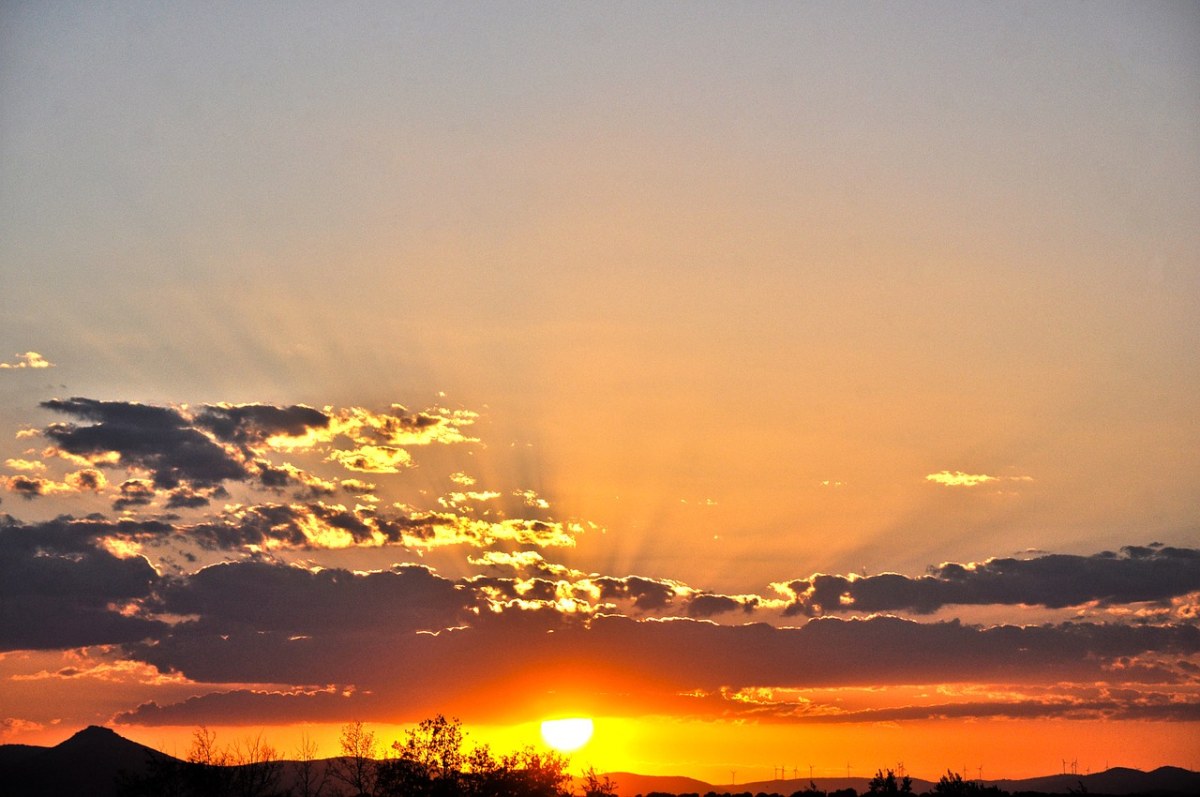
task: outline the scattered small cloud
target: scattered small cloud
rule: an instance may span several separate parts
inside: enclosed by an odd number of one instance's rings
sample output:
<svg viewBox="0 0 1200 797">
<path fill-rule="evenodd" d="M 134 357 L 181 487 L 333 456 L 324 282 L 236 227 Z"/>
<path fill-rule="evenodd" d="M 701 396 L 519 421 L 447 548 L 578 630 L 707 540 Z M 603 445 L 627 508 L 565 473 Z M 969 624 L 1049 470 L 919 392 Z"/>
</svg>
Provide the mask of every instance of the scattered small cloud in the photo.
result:
<svg viewBox="0 0 1200 797">
<path fill-rule="evenodd" d="M 19 353 L 15 355 L 17 359 L 12 362 L 0 362 L 0 370 L 19 369 L 42 369 L 54 367 L 54 363 L 47 361 L 43 356 L 36 352 L 30 351 L 23 354 Z"/>
<path fill-rule="evenodd" d="M 337 462 L 349 470 L 366 473 L 398 473 L 403 468 L 413 467 L 412 455 L 405 449 L 393 446 L 373 445 L 364 445 L 352 450 L 334 450 L 328 457 L 329 461 Z"/>
<path fill-rule="evenodd" d="M 28 460 L 17 458 L 10 458 L 5 461 L 5 466 L 14 471 L 31 472 L 38 472 L 46 470 L 46 466 L 43 462 L 35 460 Z"/>
<path fill-rule="evenodd" d="M 135 507 L 150 505 L 154 499 L 156 492 L 152 483 L 143 479 L 127 479 L 119 485 L 119 496 L 113 500 L 113 510 L 122 511 Z"/>
<path fill-rule="evenodd" d="M 513 494 L 521 498 L 525 506 L 540 509 L 547 509 L 551 506 L 548 501 L 540 497 L 533 489 L 526 489 L 524 490 L 516 490 Z"/>
<path fill-rule="evenodd" d="M 949 487 L 972 487 L 989 482 L 996 481 L 997 477 L 984 474 L 970 474 L 959 471 L 952 472 L 945 470 L 937 473 L 926 475 L 925 480 Z"/>
<path fill-rule="evenodd" d="M 936 473 L 926 475 L 925 480 L 947 487 L 973 487 L 992 482 L 1006 481 L 1011 482 L 1031 482 L 1035 480 L 1031 477 L 1026 475 L 1006 476 L 995 476 L 987 474 L 973 474 L 957 471 L 944 470 Z"/>
<path fill-rule="evenodd" d="M 87 469 L 69 474 L 61 481 L 25 474 L 20 474 L 10 477 L 0 477 L 0 483 L 9 491 L 28 499 L 44 496 L 78 493 L 86 491 L 100 492 L 107 483 L 104 476 L 96 469 Z"/>
</svg>

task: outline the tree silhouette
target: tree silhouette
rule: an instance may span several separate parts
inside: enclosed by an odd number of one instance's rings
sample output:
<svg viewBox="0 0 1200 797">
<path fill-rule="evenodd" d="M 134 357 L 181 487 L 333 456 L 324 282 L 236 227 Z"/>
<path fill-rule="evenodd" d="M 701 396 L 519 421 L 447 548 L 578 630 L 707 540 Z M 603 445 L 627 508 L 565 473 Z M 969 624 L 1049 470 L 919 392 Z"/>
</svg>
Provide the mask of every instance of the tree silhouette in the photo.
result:
<svg viewBox="0 0 1200 797">
<path fill-rule="evenodd" d="M 405 741 L 391 744 L 396 755 L 380 761 L 376 735 L 357 720 L 342 727 L 340 739 L 341 755 L 324 765 L 316 759 L 317 747 L 305 734 L 301 739 L 289 789 L 282 788 L 283 763 L 277 750 L 257 735 L 228 746 L 219 746 L 215 734 L 202 726 L 195 731 L 186 762 L 164 756 L 149 763 L 143 776 L 123 776 L 117 786 L 122 797 L 319 797 L 323 794 L 339 797 L 573 797 L 571 776 L 567 773 L 568 759 L 558 754 L 529 747 L 498 757 L 484 744 L 467 751 L 461 721 L 440 715 L 424 720 L 406 734 Z M 617 793 L 614 782 L 590 768 L 582 780 L 583 797 L 611 797 Z M 326 783 L 327 775 L 339 783 Z"/>
<path fill-rule="evenodd" d="M 459 797 L 570 797 L 570 776 L 566 773 L 567 759 L 552 753 L 548 754 L 528 748 L 496 759 L 487 746 L 479 746 L 468 752 L 464 749 L 465 735 L 458 719 L 437 715 L 418 724 L 416 728 L 406 732 L 406 741 L 392 744 L 397 756 L 382 763 L 378 771 L 378 796 L 383 797 Z"/>
<path fill-rule="evenodd" d="M 904 775 L 898 780 L 893 769 L 877 770 L 876 774 L 868 783 L 868 792 L 874 794 L 896 794 L 903 793 L 907 794 L 912 792 L 912 784 L 911 777 Z"/>
<path fill-rule="evenodd" d="M 216 734 L 203 725 L 193 732 L 191 746 L 184 762 L 166 756 L 152 757 L 144 775 L 122 777 L 117 784 L 117 792 L 124 797 L 276 797 L 288 793 L 280 787 L 284 767 L 279 752 L 262 738 L 261 734 L 224 746 L 217 744 Z"/>
<path fill-rule="evenodd" d="M 933 793 L 941 795 L 998 795 L 1003 793 L 998 786 L 983 786 L 979 783 L 971 780 L 965 780 L 962 775 L 948 769 L 934 786 Z"/>
<path fill-rule="evenodd" d="M 281 754 L 261 737 L 261 733 L 235 743 L 228 755 L 233 767 L 233 793 L 239 797 L 269 797 L 280 793 L 280 782 L 282 774 Z"/>
<path fill-rule="evenodd" d="M 972 782 L 964 780 L 961 774 L 952 771 L 948 769 L 945 775 L 941 776 L 934 787 L 933 792 L 942 795 L 963 795 L 971 793 L 973 784 Z"/>
<path fill-rule="evenodd" d="M 320 797 L 327 781 L 328 775 L 328 768 L 316 765 L 318 746 L 306 732 L 302 732 L 300 743 L 296 751 L 297 762 L 296 769 L 296 787 L 299 791 L 298 797 Z"/>
<path fill-rule="evenodd" d="M 342 756 L 335 760 L 331 771 L 332 775 L 351 790 L 351 797 L 376 797 L 376 787 L 379 766 L 377 760 L 378 750 L 374 732 L 366 730 L 360 720 L 342 726 L 340 741 Z"/>
</svg>

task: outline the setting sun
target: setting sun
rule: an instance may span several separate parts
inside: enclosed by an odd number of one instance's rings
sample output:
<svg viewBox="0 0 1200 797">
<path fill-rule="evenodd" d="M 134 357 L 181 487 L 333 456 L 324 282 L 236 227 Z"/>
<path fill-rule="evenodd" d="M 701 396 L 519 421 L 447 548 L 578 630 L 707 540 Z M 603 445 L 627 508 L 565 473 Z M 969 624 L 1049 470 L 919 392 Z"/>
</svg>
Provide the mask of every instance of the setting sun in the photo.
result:
<svg viewBox="0 0 1200 797">
<path fill-rule="evenodd" d="M 594 729 L 593 720 L 586 718 L 567 718 L 561 719 L 544 721 L 541 725 L 541 734 L 546 743 L 557 750 L 563 752 L 572 752 L 584 746 L 591 739 Z"/>
</svg>

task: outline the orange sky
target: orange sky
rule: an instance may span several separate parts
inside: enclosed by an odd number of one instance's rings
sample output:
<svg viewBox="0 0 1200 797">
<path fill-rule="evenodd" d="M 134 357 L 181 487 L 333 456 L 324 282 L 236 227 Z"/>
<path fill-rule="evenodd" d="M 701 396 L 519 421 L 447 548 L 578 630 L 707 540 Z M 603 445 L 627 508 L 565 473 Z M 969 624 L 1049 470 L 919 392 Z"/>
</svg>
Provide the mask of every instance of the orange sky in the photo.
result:
<svg viewBox="0 0 1200 797">
<path fill-rule="evenodd" d="M 1052 773 L 1061 761 L 1195 768 L 1199 706 L 1200 286 L 1200 16 L 1193 7 L 1158 3 L 859 6 L 777 3 L 594 7 L 378 5 L 147 9 L 119 1 L 110 7 L 23 7 L 0 10 L 0 624 L 0 742 L 55 743 L 89 722 L 181 747 L 201 722 L 228 736 L 263 726 L 286 748 L 308 726 L 331 745 L 338 724 L 359 718 L 386 732 L 442 710 L 501 746 L 523 743 L 544 716 L 572 711 L 597 716 L 596 739 L 575 757 L 608 768 L 713 779 L 784 765 L 866 773 L 901 760 L 920 777 L 982 764 L 995 777 Z"/>
</svg>

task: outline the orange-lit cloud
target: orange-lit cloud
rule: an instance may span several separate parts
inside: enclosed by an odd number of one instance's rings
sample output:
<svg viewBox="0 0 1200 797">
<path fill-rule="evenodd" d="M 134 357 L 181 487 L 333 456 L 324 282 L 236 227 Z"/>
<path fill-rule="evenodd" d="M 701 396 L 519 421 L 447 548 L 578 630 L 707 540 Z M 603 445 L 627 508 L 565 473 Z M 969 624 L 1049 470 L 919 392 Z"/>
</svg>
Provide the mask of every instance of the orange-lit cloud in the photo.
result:
<svg viewBox="0 0 1200 797">
<path fill-rule="evenodd" d="M 971 474 L 960 471 L 952 471 L 944 470 L 926 476 L 925 480 L 948 487 L 973 487 L 991 482 L 1002 481 L 1017 481 L 1028 482 L 1034 480 L 1029 476 L 994 476 L 986 474 Z"/>
<path fill-rule="evenodd" d="M 35 460 L 28 460 L 16 458 L 10 458 L 5 461 L 6 467 L 17 471 L 32 472 L 45 470 L 46 466 L 43 462 Z"/>
<path fill-rule="evenodd" d="M 195 687 L 191 698 L 129 706 L 122 720 L 147 723 L 333 720 L 347 716 L 403 717 L 467 682 L 479 715 L 512 718 L 513 706 L 498 696 L 526 689 L 533 704 L 565 692 L 630 717 L 660 710 L 688 716 L 796 723 L 869 723 L 952 718 L 1193 718 L 1200 639 L 1194 620 L 1200 594 L 1200 551 L 1155 544 L 1084 556 L 1042 553 L 932 566 L 923 574 L 816 574 L 764 585 L 761 592 L 728 593 L 673 578 L 584 568 L 571 558 L 591 524 L 551 516 L 551 503 L 529 488 L 489 484 L 466 474 L 453 458 L 406 502 L 377 498 L 418 471 L 409 447 L 474 442 L 462 430 L 476 418 L 470 413 L 344 410 L 264 405 L 158 406 L 77 398 L 46 403 L 48 408 L 89 423 L 52 423 L 40 432 L 53 443 L 45 456 L 89 465 L 54 480 L 31 469 L 6 478 L 6 487 L 47 501 L 71 491 L 76 502 L 110 502 L 118 517 L 89 514 L 27 524 L 8 517 L 0 525 L 0 599 L 20 609 L 0 622 L 0 650 L 63 650 L 99 644 L 114 652 L 102 667 L 46 670 L 42 682 L 112 677 L 128 683 L 156 672 Z M 330 556 L 361 556 L 372 549 L 453 562 L 454 576 L 412 565 L 354 570 L 327 562 Z M 971 624 L 953 614 L 959 607 L 1009 607 L 1012 620 Z M 379 474 L 371 483 L 330 473 L 335 467 Z M 1032 606 L 1044 609 L 1052 621 L 1019 622 Z M 881 685 L 894 687 L 887 695 L 862 696 Z M 341 493 L 358 499 L 352 507 L 333 499 Z"/>
<path fill-rule="evenodd" d="M 407 450 L 392 446 L 364 445 L 350 450 L 334 450 L 328 457 L 330 461 L 337 462 L 349 470 L 366 473 L 397 473 L 404 468 L 413 467 L 412 455 Z"/>
<path fill-rule="evenodd" d="M 10 477 L 0 477 L 0 483 L 3 483 L 6 489 L 29 499 L 37 497 L 87 492 L 100 492 L 107 486 L 107 481 L 103 474 L 97 470 L 89 468 L 67 474 L 61 482 L 41 477 L 22 474 Z"/>
</svg>

